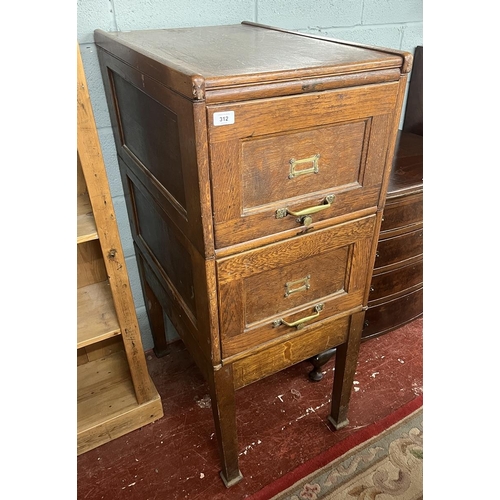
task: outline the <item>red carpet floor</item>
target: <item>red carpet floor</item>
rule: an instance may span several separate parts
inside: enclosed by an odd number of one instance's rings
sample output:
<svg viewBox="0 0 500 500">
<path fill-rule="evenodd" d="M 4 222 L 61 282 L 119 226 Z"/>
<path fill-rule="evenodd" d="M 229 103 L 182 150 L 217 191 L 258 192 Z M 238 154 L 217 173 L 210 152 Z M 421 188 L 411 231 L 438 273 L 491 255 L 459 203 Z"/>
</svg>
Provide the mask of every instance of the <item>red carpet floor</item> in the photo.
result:
<svg viewBox="0 0 500 500">
<path fill-rule="evenodd" d="M 77 487 L 79 500 L 115 500 L 120 499 L 161 500 L 193 499 L 198 500 L 244 499 L 351 435 L 357 430 L 380 420 L 422 394 L 423 319 L 419 319 L 388 334 L 362 342 L 351 402 L 348 428 L 333 432 L 327 423 L 332 385 L 334 360 L 330 360 L 322 369 L 326 372 L 322 382 L 310 382 L 307 376 L 312 367 L 307 361 L 239 390 L 237 394 L 237 417 L 240 452 L 240 468 L 245 479 L 229 490 L 225 488 L 219 476 L 219 462 L 207 386 L 181 342 L 172 344 L 171 354 L 157 359 L 152 352 L 146 352 L 150 372 L 163 402 L 164 418 L 77 457 Z"/>
</svg>

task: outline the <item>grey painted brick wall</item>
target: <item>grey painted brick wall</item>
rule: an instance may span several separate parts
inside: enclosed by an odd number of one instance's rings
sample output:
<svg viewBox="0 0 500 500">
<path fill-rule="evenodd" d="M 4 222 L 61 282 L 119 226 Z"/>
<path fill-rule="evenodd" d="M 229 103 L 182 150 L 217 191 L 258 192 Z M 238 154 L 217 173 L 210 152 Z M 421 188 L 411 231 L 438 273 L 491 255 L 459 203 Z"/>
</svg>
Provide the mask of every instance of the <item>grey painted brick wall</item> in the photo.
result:
<svg viewBox="0 0 500 500">
<path fill-rule="evenodd" d="M 136 0 L 77 0 L 77 37 L 81 51 L 92 103 L 124 251 L 144 347 L 147 351 L 153 347 L 153 342 L 142 295 L 125 205 L 107 106 L 92 33 L 98 28 L 108 31 L 182 27 L 225 24 L 236 24 L 246 20 L 362 43 L 412 51 L 416 46 L 423 44 L 423 0 L 230 0 L 203 0 L 150 0 L 140 2 Z M 172 341 L 178 337 L 171 323 L 167 320 L 167 340 Z"/>
</svg>

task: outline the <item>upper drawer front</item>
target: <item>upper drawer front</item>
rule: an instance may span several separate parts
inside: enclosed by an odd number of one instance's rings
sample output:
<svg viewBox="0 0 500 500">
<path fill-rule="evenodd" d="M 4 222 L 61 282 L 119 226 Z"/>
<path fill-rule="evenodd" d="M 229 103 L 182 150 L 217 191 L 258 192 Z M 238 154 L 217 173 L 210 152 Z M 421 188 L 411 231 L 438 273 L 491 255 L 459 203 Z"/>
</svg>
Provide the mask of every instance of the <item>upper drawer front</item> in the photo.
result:
<svg viewBox="0 0 500 500">
<path fill-rule="evenodd" d="M 384 211 L 381 228 L 381 232 L 402 228 L 414 224 L 418 224 L 423 222 L 423 193 L 421 192 L 416 194 L 393 200 L 388 199 Z"/>
<path fill-rule="evenodd" d="M 250 349 L 281 336 L 293 334 L 300 330 L 308 331 L 327 318 L 362 306 L 369 273 L 370 254 L 375 228 L 375 216 L 369 216 L 352 222 L 340 224 L 329 228 L 219 260 L 217 266 L 222 354 L 224 358 Z"/>
<path fill-rule="evenodd" d="M 384 172 L 391 116 L 395 108 L 398 82 L 295 96 L 221 105 L 208 106 L 209 139 L 216 246 L 219 248 L 292 229 L 316 222 L 378 205 L 381 183 Z"/>
</svg>

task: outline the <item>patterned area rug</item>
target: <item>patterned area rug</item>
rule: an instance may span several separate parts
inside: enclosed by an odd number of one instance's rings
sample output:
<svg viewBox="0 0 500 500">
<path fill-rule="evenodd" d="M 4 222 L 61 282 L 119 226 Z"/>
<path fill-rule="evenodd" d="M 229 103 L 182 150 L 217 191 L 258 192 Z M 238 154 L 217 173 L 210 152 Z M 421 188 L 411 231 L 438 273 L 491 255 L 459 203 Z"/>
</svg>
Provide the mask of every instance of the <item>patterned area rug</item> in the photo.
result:
<svg viewBox="0 0 500 500">
<path fill-rule="evenodd" d="M 423 397 L 420 396 L 381 421 L 368 426 L 314 459 L 304 464 L 252 496 L 251 500 L 393 500 L 418 500 L 423 498 Z"/>
</svg>

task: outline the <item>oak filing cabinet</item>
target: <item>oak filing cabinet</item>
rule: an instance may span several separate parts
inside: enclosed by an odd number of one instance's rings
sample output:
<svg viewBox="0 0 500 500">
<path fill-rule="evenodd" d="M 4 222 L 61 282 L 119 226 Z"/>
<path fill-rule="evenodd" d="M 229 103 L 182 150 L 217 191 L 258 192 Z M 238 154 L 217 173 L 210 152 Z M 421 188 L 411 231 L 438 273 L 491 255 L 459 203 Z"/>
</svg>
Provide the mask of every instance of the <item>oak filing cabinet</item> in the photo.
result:
<svg viewBox="0 0 500 500">
<path fill-rule="evenodd" d="M 337 345 L 336 367 L 329 420 L 335 429 L 345 426 L 388 180 L 403 98 L 412 56 L 405 52 L 358 45 L 246 22 L 236 25 L 107 33 L 96 29 L 95 37 L 113 127 L 133 238 L 157 354 L 165 350 L 163 311 L 167 314 L 209 384 L 222 468 L 221 477 L 228 488 L 242 478 L 238 463 L 235 390 Z"/>
</svg>

